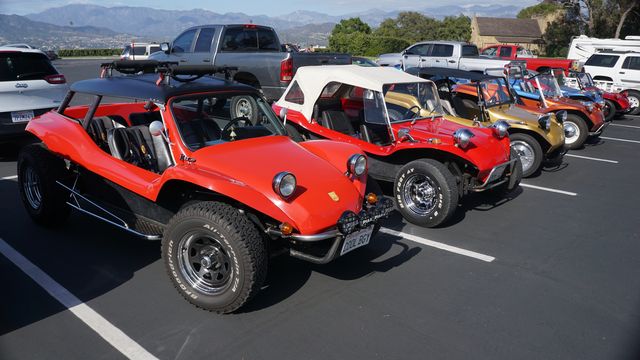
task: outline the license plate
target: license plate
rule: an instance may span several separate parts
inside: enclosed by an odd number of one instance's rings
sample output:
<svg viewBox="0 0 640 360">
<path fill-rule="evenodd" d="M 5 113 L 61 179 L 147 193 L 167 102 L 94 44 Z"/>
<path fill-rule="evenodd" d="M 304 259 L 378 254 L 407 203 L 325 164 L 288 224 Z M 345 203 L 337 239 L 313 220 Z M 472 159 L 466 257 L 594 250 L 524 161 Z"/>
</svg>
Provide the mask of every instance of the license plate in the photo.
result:
<svg viewBox="0 0 640 360">
<path fill-rule="evenodd" d="M 11 116 L 13 124 L 14 123 L 27 122 L 34 118 L 34 112 L 30 110 L 27 111 L 23 111 L 11 112 Z"/>
<path fill-rule="evenodd" d="M 373 226 L 360 230 L 357 232 L 350 234 L 345 238 L 340 255 L 343 255 L 351 251 L 368 244 L 373 230 Z"/>
<path fill-rule="evenodd" d="M 504 164 L 495 168 L 489 179 L 488 183 L 490 183 L 500 178 L 503 174 L 508 164 Z"/>
</svg>

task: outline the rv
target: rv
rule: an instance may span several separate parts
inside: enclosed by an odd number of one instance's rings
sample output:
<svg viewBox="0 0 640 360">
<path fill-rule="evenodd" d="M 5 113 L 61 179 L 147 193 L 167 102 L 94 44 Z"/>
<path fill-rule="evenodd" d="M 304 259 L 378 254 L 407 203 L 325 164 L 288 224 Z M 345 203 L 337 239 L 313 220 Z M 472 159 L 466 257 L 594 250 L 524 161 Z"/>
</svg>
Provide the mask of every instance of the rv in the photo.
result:
<svg viewBox="0 0 640 360">
<path fill-rule="evenodd" d="M 623 52 L 628 51 L 633 51 L 640 52 L 640 36 L 628 36 L 624 39 L 603 39 L 588 37 L 584 35 L 572 38 L 572 39 L 567 57 L 569 59 L 578 60 L 579 64 L 584 64 L 588 58 L 596 52 L 609 51 L 619 51 Z"/>
</svg>

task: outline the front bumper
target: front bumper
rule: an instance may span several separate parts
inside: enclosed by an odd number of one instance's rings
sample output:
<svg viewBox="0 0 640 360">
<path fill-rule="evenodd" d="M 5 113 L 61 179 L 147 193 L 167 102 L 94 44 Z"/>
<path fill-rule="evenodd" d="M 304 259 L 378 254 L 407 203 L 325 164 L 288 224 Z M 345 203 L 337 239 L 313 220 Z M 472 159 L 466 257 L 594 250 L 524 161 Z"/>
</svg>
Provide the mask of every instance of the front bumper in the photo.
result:
<svg viewBox="0 0 640 360">
<path fill-rule="evenodd" d="M 267 234 L 273 237 L 289 240 L 291 244 L 289 251 L 290 256 L 318 264 L 325 264 L 333 260 L 338 257 L 338 250 L 343 244 L 348 235 L 377 224 L 379 220 L 388 216 L 393 209 L 393 201 L 387 198 L 381 197 L 375 205 L 370 205 L 365 203 L 362 210 L 357 214 L 349 211 L 345 211 L 337 222 L 337 224 L 349 222 L 353 224 L 348 232 L 339 230 L 340 226 L 321 233 L 309 235 L 297 234 L 285 235 L 279 230 L 275 228 L 270 228 L 266 230 Z"/>
<path fill-rule="evenodd" d="M 504 163 L 497 165 L 492 169 L 484 182 L 471 187 L 470 190 L 476 192 L 481 192 L 492 188 L 502 184 L 508 181 L 513 173 L 516 165 L 517 159 L 513 159 Z"/>
<path fill-rule="evenodd" d="M 567 146 L 563 145 L 545 154 L 544 162 L 548 165 L 557 165 L 561 164 L 564 156 L 568 151 L 569 150 Z"/>
</svg>

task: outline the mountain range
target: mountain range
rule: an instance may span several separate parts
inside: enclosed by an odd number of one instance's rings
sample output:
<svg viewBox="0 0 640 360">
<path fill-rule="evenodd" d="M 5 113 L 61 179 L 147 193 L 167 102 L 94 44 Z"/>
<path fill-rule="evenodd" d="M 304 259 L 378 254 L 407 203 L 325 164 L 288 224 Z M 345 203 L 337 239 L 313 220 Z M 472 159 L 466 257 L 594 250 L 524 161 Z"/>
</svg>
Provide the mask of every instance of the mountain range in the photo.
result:
<svg viewBox="0 0 640 360">
<path fill-rule="evenodd" d="M 456 16 L 462 14 L 470 16 L 514 17 L 521 8 L 516 6 L 498 4 L 430 7 L 389 11 L 374 9 L 337 16 L 311 11 L 302 10 L 279 16 L 253 15 L 242 13 L 226 13 L 222 14 L 203 9 L 181 10 L 164 10 L 145 7 L 132 7 L 126 6 L 108 7 L 86 4 L 72 4 L 26 15 L 22 21 L 30 20 L 42 24 L 57 25 L 56 33 L 78 30 L 81 34 L 90 34 L 93 30 L 99 39 L 108 30 L 113 32 L 114 37 L 136 38 L 136 40 L 147 39 L 158 41 L 167 41 L 172 39 L 180 32 L 190 26 L 206 24 L 253 23 L 275 27 L 283 41 L 307 44 L 325 44 L 334 24 L 345 18 L 359 17 L 371 26 L 376 28 L 385 18 L 395 18 L 400 11 L 413 10 L 434 18 L 441 18 L 451 15 Z M 29 27 L 23 27 L 11 31 L 11 33 L 24 33 L 25 41 L 49 35 L 40 31 L 33 30 Z M 0 36 L 7 38 L 5 31 L 7 24 L 0 24 Z M 17 21 L 18 16 L 14 14 L 13 23 Z"/>
</svg>

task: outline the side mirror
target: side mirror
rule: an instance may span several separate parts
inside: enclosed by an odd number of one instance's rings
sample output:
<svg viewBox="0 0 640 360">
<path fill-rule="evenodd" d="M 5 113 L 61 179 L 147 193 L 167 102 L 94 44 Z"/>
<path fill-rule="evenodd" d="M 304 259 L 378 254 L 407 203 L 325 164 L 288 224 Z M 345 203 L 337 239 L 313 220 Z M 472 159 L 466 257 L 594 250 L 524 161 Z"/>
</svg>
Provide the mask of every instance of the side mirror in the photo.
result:
<svg viewBox="0 0 640 360">
<path fill-rule="evenodd" d="M 170 52 L 170 47 L 168 43 L 166 42 L 164 42 L 160 44 L 160 49 L 167 54 L 171 53 Z"/>
<path fill-rule="evenodd" d="M 157 120 L 154 120 L 149 126 L 149 130 L 152 136 L 156 137 L 157 136 L 162 136 L 164 133 L 164 126 L 162 122 Z"/>
</svg>

